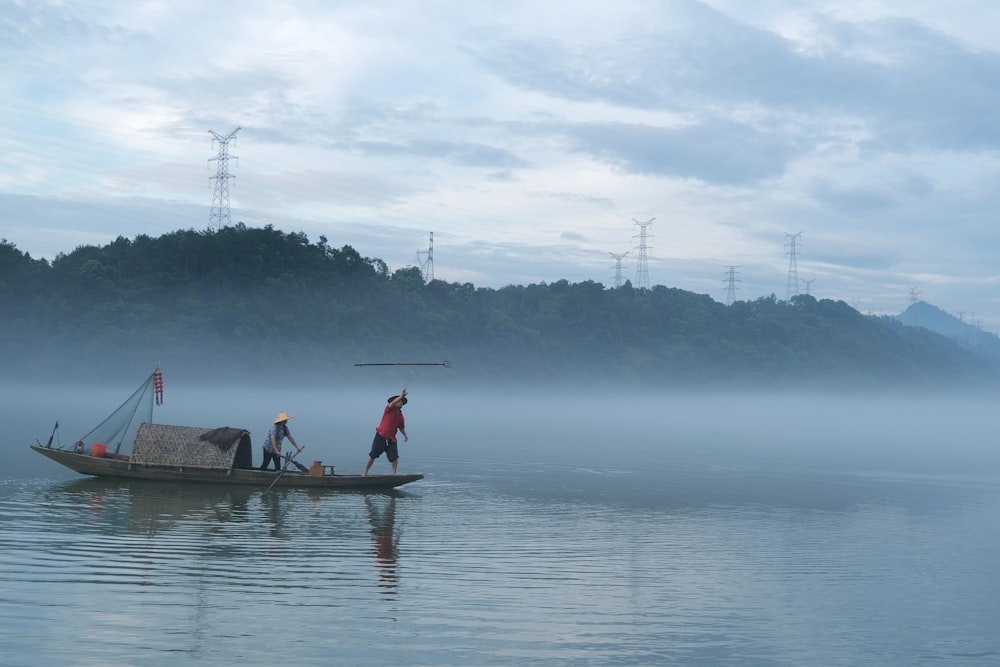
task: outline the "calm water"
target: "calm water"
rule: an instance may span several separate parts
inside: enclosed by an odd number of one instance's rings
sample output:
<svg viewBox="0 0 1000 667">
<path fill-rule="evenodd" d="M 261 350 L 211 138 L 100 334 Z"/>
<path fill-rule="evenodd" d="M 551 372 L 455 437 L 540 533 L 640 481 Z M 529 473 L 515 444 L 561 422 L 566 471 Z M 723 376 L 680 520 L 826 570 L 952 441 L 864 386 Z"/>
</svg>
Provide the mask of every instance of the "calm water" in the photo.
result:
<svg viewBox="0 0 1000 667">
<path fill-rule="evenodd" d="M 558 404 L 551 398 L 509 396 L 484 399 L 428 393 L 407 408 L 411 442 L 404 445 L 400 471 L 423 471 L 428 478 L 392 494 L 241 490 L 145 483 L 113 483 L 79 478 L 28 450 L 0 481 L 0 664 L 6 665 L 621 665 L 997 665 L 1000 661 L 1000 460 L 995 451 L 982 404 L 945 410 L 940 402 L 833 405 L 824 400 L 796 405 L 799 427 L 768 413 L 777 404 L 762 398 L 739 415 L 719 410 L 718 397 L 687 403 L 656 396 L 614 403 L 591 395 Z M 322 444 L 318 423 L 330 404 L 289 396 L 306 449 L 346 470 L 361 467 L 373 418 L 361 422 L 345 445 Z M 349 414 L 371 413 L 372 397 L 333 401 Z M 240 424 L 227 416 L 221 423 L 171 418 L 157 421 L 203 426 Z M 232 414 L 257 413 L 256 399 L 246 399 Z M 22 397 L 43 420 L 39 394 Z M 176 409 L 198 416 L 201 397 Z M 40 425 L 25 444 L 49 433 Z"/>
</svg>

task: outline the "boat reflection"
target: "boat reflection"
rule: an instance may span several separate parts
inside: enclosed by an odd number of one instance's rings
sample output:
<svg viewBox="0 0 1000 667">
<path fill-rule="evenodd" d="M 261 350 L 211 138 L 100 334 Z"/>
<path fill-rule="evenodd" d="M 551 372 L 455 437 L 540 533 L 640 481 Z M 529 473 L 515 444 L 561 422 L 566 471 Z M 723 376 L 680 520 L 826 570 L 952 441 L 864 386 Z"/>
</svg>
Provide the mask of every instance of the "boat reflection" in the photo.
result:
<svg viewBox="0 0 1000 667">
<path fill-rule="evenodd" d="M 99 479 L 84 479 L 63 484 L 48 490 L 48 499 L 62 506 L 86 508 L 89 515 L 109 525 L 147 536 L 152 536 L 170 528 L 179 522 L 194 519 L 197 523 L 205 525 L 245 521 L 249 514 L 248 504 L 253 494 L 259 491 L 233 486 L 222 487 L 200 484 L 167 484 L 134 480 L 122 481 Z"/>
<path fill-rule="evenodd" d="M 126 550 L 142 545 L 135 557 L 148 560 L 153 570 L 153 553 L 194 553 L 207 562 L 282 558 L 292 544 L 324 545 L 317 550 L 293 547 L 296 553 L 306 550 L 311 576 L 339 561 L 366 552 L 374 559 L 377 591 L 382 595 L 395 596 L 399 585 L 400 529 L 397 513 L 410 495 L 400 491 L 319 493 L 303 490 L 277 490 L 269 493 L 247 487 L 96 479 L 85 479 L 60 484 L 44 490 L 44 505 L 50 508 L 49 522 L 63 526 L 67 535 L 98 534 L 110 537 L 136 535 L 146 538 L 138 541 L 103 540 L 110 550 L 125 545 Z M 357 522 L 366 520 L 369 538 L 364 539 L 364 525 Z"/>
</svg>

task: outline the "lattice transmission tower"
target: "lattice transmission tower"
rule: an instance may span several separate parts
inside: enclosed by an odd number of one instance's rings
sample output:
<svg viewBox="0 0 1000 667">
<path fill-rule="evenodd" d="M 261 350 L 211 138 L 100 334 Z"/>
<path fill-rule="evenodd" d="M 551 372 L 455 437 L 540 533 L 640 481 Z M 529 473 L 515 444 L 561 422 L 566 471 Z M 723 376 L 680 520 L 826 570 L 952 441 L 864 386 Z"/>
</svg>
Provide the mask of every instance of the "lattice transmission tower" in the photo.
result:
<svg viewBox="0 0 1000 667">
<path fill-rule="evenodd" d="M 219 147 L 218 155 L 208 160 L 217 162 L 216 174 L 209 178 L 215 181 L 212 202 L 209 219 L 209 229 L 217 230 L 231 224 L 229 180 L 236 177 L 230 174 L 228 164 L 230 159 L 239 159 L 235 156 L 230 155 L 229 150 L 230 143 L 235 137 L 241 128 L 237 127 L 230 134 L 223 136 L 214 131 L 209 130 L 213 138 L 213 144 L 218 141 Z"/>
<path fill-rule="evenodd" d="M 640 228 L 639 235 L 638 256 L 636 274 L 636 287 L 640 289 L 649 289 L 649 281 L 647 255 L 648 247 L 648 239 L 651 238 L 647 233 L 647 229 L 656 218 L 652 218 L 644 223 L 633 219 L 634 224 Z"/>
<path fill-rule="evenodd" d="M 429 246 L 427 251 L 417 251 L 418 263 L 423 273 L 425 282 L 428 283 L 434 280 L 433 251 L 433 232 L 430 232 Z"/>
<path fill-rule="evenodd" d="M 908 310 L 908 323 L 912 326 L 917 326 L 917 305 L 920 301 L 920 296 L 921 292 L 917 286 L 910 287 L 910 296 L 909 300 L 910 306 Z"/>
<path fill-rule="evenodd" d="M 630 253 L 627 251 L 622 254 L 609 253 L 615 260 L 615 267 L 614 265 L 615 272 L 613 277 L 614 283 L 614 287 L 617 288 L 621 287 L 623 283 L 622 272 L 622 260 Z"/>
<path fill-rule="evenodd" d="M 786 291 L 786 301 L 791 301 L 792 297 L 796 296 L 800 293 L 799 286 L 799 281 L 797 269 L 798 239 L 802 233 L 801 232 L 794 234 L 785 233 L 786 239 L 785 247 L 788 248 L 789 264 Z"/>
<path fill-rule="evenodd" d="M 738 273 L 737 270 L 741 266 L 727 266 L 727 277 L 726 282 L 727 284 L 725 305 L 730 306 L 736 301 L 736 294 L 737 288 L 736 283 L 741 282 L 735 277 Z"/>
<path fill-rule="evenodd" d="M 812 283 L 816 280 L 814 277 L 813 279 L 803 280 L 805 284 L 805 293 L 807 296 L 811 295 L 811 287 Z"/>
</svg>

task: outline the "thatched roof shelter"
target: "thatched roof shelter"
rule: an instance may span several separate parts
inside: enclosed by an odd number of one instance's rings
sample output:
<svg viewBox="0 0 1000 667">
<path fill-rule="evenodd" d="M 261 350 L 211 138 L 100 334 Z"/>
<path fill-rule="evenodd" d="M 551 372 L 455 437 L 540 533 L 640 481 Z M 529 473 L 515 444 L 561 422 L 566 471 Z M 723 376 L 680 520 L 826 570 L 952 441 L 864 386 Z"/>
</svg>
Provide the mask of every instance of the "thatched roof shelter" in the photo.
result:
<svg viewBox="0 0 1000 667">
<path fill-rule="evenodd" d="M 138 427 L 131 453 L 131 461 L 138 464 L 228 470 L 234 468 L 252 468 L 252 451 L 249 432 L 243 429 L 224 427 L 214 429 L 144 423 Z"/>
</svg>

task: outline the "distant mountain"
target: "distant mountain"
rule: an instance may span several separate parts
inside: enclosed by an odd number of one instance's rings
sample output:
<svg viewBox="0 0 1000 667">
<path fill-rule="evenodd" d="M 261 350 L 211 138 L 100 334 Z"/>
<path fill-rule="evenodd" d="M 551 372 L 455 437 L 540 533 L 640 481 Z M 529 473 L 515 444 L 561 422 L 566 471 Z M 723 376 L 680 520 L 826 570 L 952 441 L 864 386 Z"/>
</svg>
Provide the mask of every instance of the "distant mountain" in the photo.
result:
<svg viewBox="0 0 1000 667">
<path fill-rule="evenodd" d="M 919 300 L 895 318 L 906 325 L 922 327 L 951 339 L 961 346 L 977 353 L 1000 359 L 1000 336 L 983 330 L 952 315 L 937 307 Z"/>
</svg>

